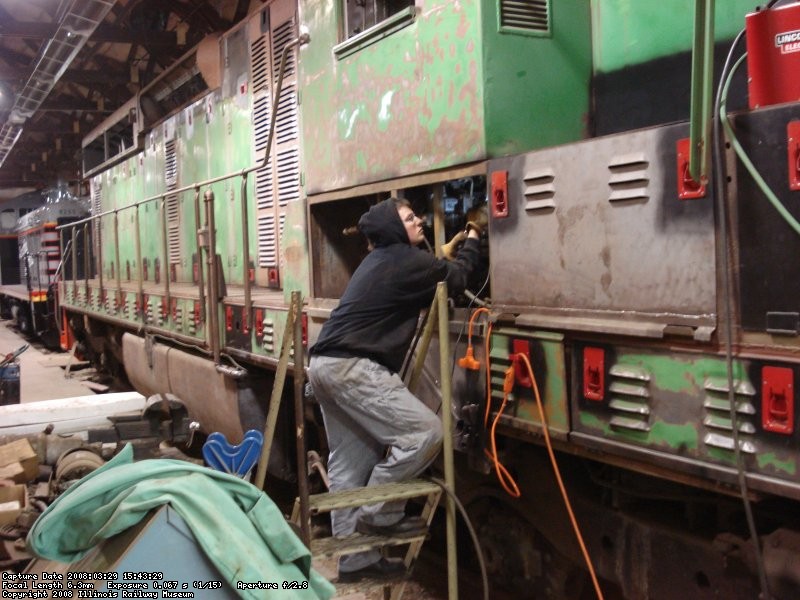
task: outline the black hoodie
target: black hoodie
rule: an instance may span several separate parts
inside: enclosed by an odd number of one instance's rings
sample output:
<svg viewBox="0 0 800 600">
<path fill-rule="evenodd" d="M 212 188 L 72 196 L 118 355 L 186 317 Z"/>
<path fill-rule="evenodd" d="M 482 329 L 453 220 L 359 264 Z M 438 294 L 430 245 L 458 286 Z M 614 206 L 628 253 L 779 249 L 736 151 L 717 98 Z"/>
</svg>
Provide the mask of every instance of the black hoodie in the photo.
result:
<svg viewBox="0 0 800 600">
<path fill-rule="evenodd" d="M 339 357 L 363 357 L 376 361 L 394 372 L 399 372 L 415 332 L 420 310 L 431 305 L 438 281 L 446 281 L 450 295 L 464 290 L 469 274 L 479 263 L 479 242 L 468 238 L 453 261 L 440 260 L 430 253 L 410 245 L 406 230 L 393 201 L 389 198 L 375 205 L 360 218 L 358 226 L 360 231 L 366 235 L 374 247 L 355 271 L 337 307 L 323 326 L 319 339 L 311 349 L 309 354 Z"/>
</svg>

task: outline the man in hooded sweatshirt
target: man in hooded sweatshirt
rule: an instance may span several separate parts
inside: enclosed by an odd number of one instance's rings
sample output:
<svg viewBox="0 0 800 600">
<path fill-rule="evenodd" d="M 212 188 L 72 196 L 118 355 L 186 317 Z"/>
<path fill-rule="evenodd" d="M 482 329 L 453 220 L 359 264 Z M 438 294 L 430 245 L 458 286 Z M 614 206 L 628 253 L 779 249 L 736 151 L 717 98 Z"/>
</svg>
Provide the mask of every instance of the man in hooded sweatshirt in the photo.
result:
<svg viewBox="0 0 800 600">
<path fill-rule="evenodd" d="M 331 492 L 412 479 L 426 469 L 437 456 L 443 436 L 439 417 L 408 390 L 398 374 L 413 339 L 421 309 L 431 305 L 439 281 L 446 281 L 450 294 L 463 292 L 469 275 L 479 263 L 479 227 L 471 223 L 463 247 L 452 261 L 442 260 L 416 246 L 424 241 L 423 220 L 415 215 L 407 201 L 390 198 L 371 207 L 360 219 L 357 227 L 368 239 L 372 249 L 354 273 L 338 305 L 322 328 L 318 341 L 310 350 L 309 380 L 322 411 L 330 450 L 328 469 Z M 422 518 L 404 515 L 405 502 L 391 502 L 332 511 L 332 534 L 341 538 L 356 532 L 373 535 L 409 534 L 426 527 Z M 376 549 L 339 558 L 339 582 L 350 582 L 365 578 L 391 578 L 405 571 L 402 561 L 383 558 Z"/>
</svg>

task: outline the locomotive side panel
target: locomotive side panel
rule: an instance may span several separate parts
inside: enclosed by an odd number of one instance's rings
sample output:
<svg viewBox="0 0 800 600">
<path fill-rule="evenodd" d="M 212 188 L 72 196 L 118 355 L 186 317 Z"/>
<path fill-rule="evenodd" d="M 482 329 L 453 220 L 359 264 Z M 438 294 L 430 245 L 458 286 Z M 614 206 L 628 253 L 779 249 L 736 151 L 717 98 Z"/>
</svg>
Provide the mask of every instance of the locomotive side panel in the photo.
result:
<svg viewBox="0 0 800 600">
<path fill-rule="evenodd" d="M 516 323 L 660 338 L 668 327 L 689 327 L 689 334 L 708 341 L 716 322 L 716 280 L 714 218 L 710 197 L 682 202 L 677 195 L 675 141 L 689 134 L 685 126 L 679 125 L 587 141 L 490 163 L 490 173 L 508 172 L 508 217 L 492 218 L 490 242 L 492 269 L 492 296 L 495 304 L 521 314 Z"/>
</svg>

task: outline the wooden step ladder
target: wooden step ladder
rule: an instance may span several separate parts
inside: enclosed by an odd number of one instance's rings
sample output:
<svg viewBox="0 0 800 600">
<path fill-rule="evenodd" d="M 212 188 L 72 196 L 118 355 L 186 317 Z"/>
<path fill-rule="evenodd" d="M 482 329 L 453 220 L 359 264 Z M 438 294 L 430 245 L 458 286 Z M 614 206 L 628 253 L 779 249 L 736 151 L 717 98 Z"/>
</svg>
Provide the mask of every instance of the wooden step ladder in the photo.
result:
<svg viewBox="0 0 800 600">
<path fill-rule="evenodd" d="M 303 540 L 309 548 L 313 557 L 334 557 L 369 550 L 408 545 L 404 558 L 407 573 L 414 564 L 425 540 L 443 490 L 439 484 L 420 479 L 313 495 L 308 494 L 308 469 L 305 445 L 303 398 L 304 378 L 300 313 L 302 302 L 299 292 L 292 292 L 292 299 L 287 319 L 282 348 L 265 427 L 264 444 L 254 484 L 263 490 L 267 465 L 292 344 L 294 345 L 294 377 L 296 434 L 298 467 L 298 494 L 290 520 L 299 526 Z M 381 502 L 406 500 L 425 497 L 425 502 L 421 515 L 427 526 L 423 532 L 399 536 L 382 536 L 353 534 L 345 538 L 328 537 L 313 539 L 311 533 L 311 517 L 342 508 L 349 508 Z M 449 358 L 447 296 L 446 284 L 442 281 L 438 286 L 417 353 L 417 361 L 408 387 L 413 391 L 420 374 L 425 353 L 438 315 L 442 402 L 448 409 L 442 411 L 444 436 L 443 447 L 445 485 L 452 490 L 454 477 L 452 436 L 448 433 L 452 430 L 450 372 L 447 362 Z M 455 536 L 455 501 L 448 496 L 446 502 L 448 569 L 448 588 L 450 600 L 457 599 L 456 541 Z M 400 600 L 405 587 L 405 578 L 383 584 L 384 599 Z"/>
<path fill-rule="evenodd" d="M 421 515 L 429 528 L 443 489 L 438 484 L 420 479 L 415 479 L 406 482 L 385 484 L 381 485 L 313 495 L 308 497 L 308 512 L 311 517 L 338 509 L 355 507 L 381 502 L 426 498 Z M 329 536 L 310 540 L 311 556 L 331 558 L 373 549 L 383 549 L 395 546 L 408 545 L 403 558 L 407 573 L 411 571 L 427 536 L 427 528 L 422 531 L 405 535 L 389 536 L 353 534 L 344 538 Z M 398 579 L 384 585 L 384 597 L 399 600 L 403 592 L 405 581 Z M 301 525 L 301 501 L 299 497 L 296 501 L 291 519 L 294 524 Z"/>
</svg>

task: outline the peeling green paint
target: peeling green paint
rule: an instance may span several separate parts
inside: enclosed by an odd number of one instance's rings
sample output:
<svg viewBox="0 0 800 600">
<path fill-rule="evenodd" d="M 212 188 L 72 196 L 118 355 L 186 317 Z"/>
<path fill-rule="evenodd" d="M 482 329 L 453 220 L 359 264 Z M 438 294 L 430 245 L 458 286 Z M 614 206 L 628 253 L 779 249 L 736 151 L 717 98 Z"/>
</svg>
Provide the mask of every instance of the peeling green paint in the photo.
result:
<svg viewBox="0 0 800 600">
<path fill-rule="evenodd" d="M 687 450 L 695 450 L 699 447 L 698 430 L 692 425 L 679 425 L 662 422 L 657 422 L 652 424 L 649 432 L 637 432 L 620 429 L 608 428 L 607 433 L 612 434 L 616 437 L 653 447 L 665 447 L 678 452 L 679 454 Z"/>
<path fill-rule="evenodd" d="M 591 430 L 595 430 L 602 431 L 605 427 L 603 420 L 602 420 L 592 413 L 585 411 L 580 411 L 577 416 L 581 426 Z"/>
<path fill-rule="evenodd" d="M 507 364 L 507 358 L 510 351 L 512 338 L 529 340 L 531 347 L 531 355 L 544 359 L 543 372 L 534 372 L 548 426 L 552 430 L 564 432 L 568 431 L 569 423 L 566 365 L 562 335 L 535 331 L 526 331 L 511 328 L 493 332 L 491 354 L 494 364 Z M 517 418 L 534 424 L 541 425 L 540 415 L 533 389 L 517 385 L 514 390 L 513 399 L 506 411 Z M 496 396 L 502 388 L 502 379 L 493 379 L 492 387 L 496 390 Z M 532 365 L 535 371 L 537 365 Z"/>
<path fill-rule="evenodd" d="M 726 450 L 721 448 L 711 447 L 707 447 L 706 450 L 708 457 L 718 462 L 734 465 L 736 464 L 736 458 L 734 452 L 731 450 Z"/>
<path fill-rule="evenodd" d="M 797 475 L 797 465 L 795 461 L 791 459 L 782 460 L 774 453 L 757 454 L 757 461 L 760 468 L 765 469 L 771 467 L 778 471 L 782 471 L 788 475 L 793 476 Z"/>
<path fill-rule="evenodd" d="M 642 367 L 651 375 L 651 384 L 661 390 L 678 394 L 693 393 L 699 388 L 703 387 L 705 379 L 709 377 L 726 377 L 727 369 L 725 360 L 718 358 L 696 357 L 683 357 L 667 355 L 620 353 L 615 362 L 623 364 L 629 364 Z M 734 361 L 734 379 L 741 379 L 744 375 L 743 365 L 738 361 Z"/>
<path fill-rule="evenodd" d="M 396 91 L 391 90 L 383 94 L 380 105 L 380 109 L 378 115 L 378 125 L 380 131 L 386 131 L 387 128 L 391 119 L 391 106 L 392 98 Z"/>
</svg>

